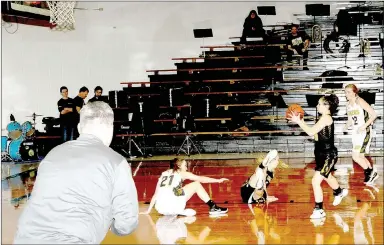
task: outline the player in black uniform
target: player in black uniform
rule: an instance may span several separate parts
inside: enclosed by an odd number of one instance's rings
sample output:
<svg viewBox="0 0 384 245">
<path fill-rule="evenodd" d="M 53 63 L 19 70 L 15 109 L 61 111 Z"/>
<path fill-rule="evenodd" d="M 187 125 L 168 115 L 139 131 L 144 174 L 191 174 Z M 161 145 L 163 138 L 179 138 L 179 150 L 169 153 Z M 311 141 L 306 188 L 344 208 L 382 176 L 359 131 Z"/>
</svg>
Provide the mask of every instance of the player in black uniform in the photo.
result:
<svg viewBox="0 0 384 245">
<path fill-rule="evenodd" d="M 272 200 L 278 200 L 273 197 L 268 197 L 266 189 L 270 183 L 274 176 L 274 172 L 279 163 L 279 158 L 277 150 L 271 150 L 264 159 L 262 163 L 258 166 L 252 176 L 248 178 L 246 182 L 241 186 L 241 193 L 242 201 L 249 204 L 256 203 L 263 203 L 267 202 L 267 199 Z"/>
<path fill-rule="evenodd" d="M 323 194 L 321 186 L 322 181 L 325 180 L 333 190 L 334 198 L 333 205 L 337 206 L 348 193 L 348 189 L 341 189 L 338 182 L 335 177 L 331 174 L 338 159 L 338 151 L 334 144 L 334 123 L 331 115 L 336 114 L 339 101 L 336 95 L 332 94 L 331 95 L 320 98 L 317 107 L 317 109 L 321 116 L 316 124 L 312 127 L 308 126 L 300 117 L 300 115 L 295 115 L 291 113 L 289 120 L 297 124 L 310 136 L 314 136 L 315 140 L 315 160 L 316 162 L 315 173 L 312 179 L 312 184 L 315 200 L 315 207 L 310 219 L 320 219 L 326 216 L 325 212 L 323 209 Z"/>
</svg>

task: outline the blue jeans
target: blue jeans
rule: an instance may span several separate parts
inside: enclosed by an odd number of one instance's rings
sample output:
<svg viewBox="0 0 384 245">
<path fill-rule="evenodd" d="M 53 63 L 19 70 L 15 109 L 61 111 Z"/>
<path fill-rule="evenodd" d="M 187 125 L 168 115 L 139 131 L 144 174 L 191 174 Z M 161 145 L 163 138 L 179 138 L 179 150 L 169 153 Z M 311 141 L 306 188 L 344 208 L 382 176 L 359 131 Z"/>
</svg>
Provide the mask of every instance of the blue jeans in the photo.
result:
<svg viewBox="0 0 384 245">
<path fill-rule="evenodd" d="M 62 138 L 63 142 L 70 141 L 70 140 L 74 140 L 74 136 L 75 130 L 74 126 L 70 125 L 61 125 Z"/>
</svg>

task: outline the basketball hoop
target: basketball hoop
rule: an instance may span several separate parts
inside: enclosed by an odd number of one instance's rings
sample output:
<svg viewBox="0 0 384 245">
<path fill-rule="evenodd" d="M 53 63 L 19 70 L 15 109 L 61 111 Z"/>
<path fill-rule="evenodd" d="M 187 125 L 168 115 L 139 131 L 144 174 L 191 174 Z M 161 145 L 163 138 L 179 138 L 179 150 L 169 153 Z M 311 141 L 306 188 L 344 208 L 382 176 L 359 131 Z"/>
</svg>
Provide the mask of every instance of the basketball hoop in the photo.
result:
<svg viewBox="0 0 384 245">
<path fill-rule="evenodd" d="M 76 2 L 74 1 L 47 1 L 50 11 L 50 22 L 54 26 L 50 29 L 61 31 L 69 30 L 73 30 L 75 29 L 74 25 L 75 21 L 74 16 L 74 9 Z"/>
</svg>

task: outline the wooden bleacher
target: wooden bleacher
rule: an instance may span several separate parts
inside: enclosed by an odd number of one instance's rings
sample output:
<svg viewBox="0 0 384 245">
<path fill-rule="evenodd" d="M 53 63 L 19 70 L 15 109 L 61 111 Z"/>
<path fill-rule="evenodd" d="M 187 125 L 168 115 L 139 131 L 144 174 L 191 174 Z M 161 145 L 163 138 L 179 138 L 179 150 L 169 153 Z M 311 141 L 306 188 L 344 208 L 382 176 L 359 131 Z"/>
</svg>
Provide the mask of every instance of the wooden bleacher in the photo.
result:
<svg viewBox="0 0 384 245">
<path fill-rule="evenodd" d="M 160 72 L 190 72 L 188 73 L 207 71 L 228 71 L 247 70 L 256 70 L 275 69 L 281 69 L 284 67 L 282 66 L 261 66 L 259 67 L 231 67 L 211 68 L 197 68 L 177 69 L 167 69 L 149 70 L 145 71 L 148 72 L 153 72 L 156 74 L 158 74 Z M 197 63 L 193 63 L 191 64 L 195 64 Z"/>
<path fill-rule="evenodd" d="M 172 60 L 179 60 L 185 62 L 189 60 L 191 60 L 191 62 L 195 62 L 198 60 L 209 60 L 226 59 L 232 59 L 236 61 L 242 59 L 262 59 L 266 57 L 264 56 L 241 56 L 223 57 L 214 57 L 216 56 L 211 57 L 207 56 L 209 57 L 198 57 L 180 58 L 172 58 Z"/>
<path fill-rule="evenodd" d="M 216 49 L 227 49 L 232 48 L 236 50 L 240 49 L 253 48 L 265 48 L 266 46 L 273 47 L 278 47 L 282 48 L 287 45 L 283 43 L 279 44 L 261 44 L 243 45 L 222 45 L 206 46 L 202 46 L 199 48 L 206 48 L 210 50 L 210 51 L 214 51 Z"/>
<path fill-rule="evenodd" d="M 351 48 L 345 60 L 345 54 L 339 53 L 328 54 L 315 43 L 310 46 L 308 63 L 309 71 L 303 71 L 300 65 L 287 66 L 285 59 L 285 43 L 237 45 L 229 45 L 201 46 L 205 56 L 198 58 L 198 50 L 195 57 L 185 57 L 171 58 L 177 62 L 174 69 L 147 69 L 149 81 L 133 82 L 122 82 L 124 92 L 116 101 L 131 99 L 133 104 L 117 105 L 114 109 L 117 124 L 115 145 L 126 147 L 118 138 L 135 137 L 138 143 L 152 154 L 161 153 L 171 154 L 176 152 L 186 136 L 191 136 L 202 152 L 231 152 L 264 151 L 272 147 L 284 151 L 313 151 L 313 143 L 310 137 L 306 136 L 298 126 L 287 122 L 285 116 L 286 106 L 295 103 L 301 105 L 305 112 L 304 120 L 313 126 L 316 118 L 316 109 L 308 105 L 305 95 L 323 95 L 330 92 L 336 93 L 340 101 L 340 110 L 335 117 L 336 135 L 335 142 L 340 151 L 349 151 L 351 144 L 351 132 L 344 134 L 341 130 L 346 120 L 345 109 L 346 101 L 343 88 L 321 88 L 325 84 L 340 84 L 355 83 L 360 89 L 371 92 L 376 101 L 374 106 L 379 116 L 375 123 L 375 135 L 371 147 L 373 151 L 383 150 L 383 75 L 376 74 L 373 65 L 380 61 L 381 50 L 373 45 L 364 62 L 359 56 L 358 38 L 350 37 Z M 342 70 L 346 60 L 347 65 L 361 65 L 366 61 L 367 67 L 361 68 L 343 69 L 349 74 L 345 76 L 320 76 L 326 70 Z M 322 24 L 324 37 L 334 22 L 320 18 L 318 23 Z M 373 26 L 365 29 L 366 36 L 374 36 L 382 26 Z M 273 98 L 282 97 L 285 105 L 275 103 Z M 310 23 L 311 19 L 300 17 L 303 25 Z M 139 100 L 145 108 L 140 114 L 137 104 Z M 130 125 L 129 130 L 121 130 L 120 125 Z M 132 121 L 128 121 L 128 113 L 134 113 Z M 248 131 L 237 131 L 244 126 L 248 127 Z M 309 27 L 306 32 L 311 35 Z M 294 68 L 288 72 L 286 68 Z M 314 59 L 319 55 L 321 59 Z"/>
</svg>

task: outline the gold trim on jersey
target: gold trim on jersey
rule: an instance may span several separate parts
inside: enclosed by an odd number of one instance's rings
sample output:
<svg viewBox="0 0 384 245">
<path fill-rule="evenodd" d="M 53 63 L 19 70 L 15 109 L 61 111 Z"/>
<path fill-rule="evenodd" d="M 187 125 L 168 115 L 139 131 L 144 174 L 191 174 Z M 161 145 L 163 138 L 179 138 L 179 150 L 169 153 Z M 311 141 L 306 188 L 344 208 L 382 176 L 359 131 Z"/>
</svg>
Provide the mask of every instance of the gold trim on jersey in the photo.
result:
<svg viewBox="0 0 384 245">
<path fill-rule="evenodd" d="M 174 191 L 175 196 L 184 196 L 185 194 L 185 193 L 182 187 L 182 182 L 180 182 L 179 185 L 173 188 L 173 193 Z"/>
<path fill-rule="evenodd" d="M 363 142 L 363 146 L 361 148 L 360 153 L 365 153 L 366 149 L 366 147 L 367 147 L 370 140 L 370 127 L 367 127 L 366 131 L 366 135 Z"/>
<path fill-rule="evenodd" d="M 325 178 L 325 176 L 329 176 L 329 175 L 333 168 L 336 163 L 336 159 L 332 157 L 332 159 L 330 156 L 326 156 L 323 167 L 320 172 L 320 174 L 324 176 Z"/>
<path fill-rule="evenodd" d="M 360 115 L 360 113 L 359 109 L 353 109 L 355 110 L 351 110 L 347 112 L 348 116 Z"/>
</svg>

